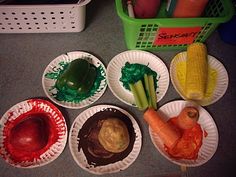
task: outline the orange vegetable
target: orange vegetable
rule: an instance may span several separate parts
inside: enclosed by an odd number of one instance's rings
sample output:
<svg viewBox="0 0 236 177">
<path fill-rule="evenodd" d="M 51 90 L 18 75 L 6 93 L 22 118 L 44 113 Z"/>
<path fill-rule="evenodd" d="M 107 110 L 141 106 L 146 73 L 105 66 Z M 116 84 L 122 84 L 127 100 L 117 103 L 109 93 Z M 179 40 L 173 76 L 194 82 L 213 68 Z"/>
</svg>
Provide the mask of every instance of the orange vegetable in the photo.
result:
<svg viewBox="0 0 236 177">
<path fill-rule="evenodd" d="M 154 132 L 159 133 L 164 125 L 165 123 L 158 113 L 152 108 L 150 108 L 146 110 L 144 114 L 144 119 L 150 126 Z"/>
<path fill-rule="evenodd" d="M 189 129 L 195 126 L 197 122 L 199 117 L 199 113 L 198 109 L 192 106 L 187 106 L 189 107 L 186 107 L 182 110 L 178 116 L 177 122 L 179 127 L 183 129 Z"/>
<path fill-rule="evenodd" d="M 187 18 L 191 17 L 192 18 L 201 16 L 208 2 L 208 0 L 178 0 L 176 4 L 176 5 L 175 9 L 173 13 L 173 17 L 180 18 Z"/>
<path fill-rule="evenodd" d="M 180 137 L 180 133 L 173 127 L 171 126 L 166 122 L 163 119 L 158 113 L 158 112 L 153 109 L 154 108 L 149 108 L 144 114 L 144 119 L 149 125 L 154 132 L 158 134 L 163 142 L 168 148 L 172 148 L 177 142 Z"/>
<path fill-rule="evenodd" d="M 192 128 L 188 129 L 183 129 L 181 138 L 178 140 L 174 147 L 170 148 L 166 147 L 165 149 L 168 154 L 173 158 L 178 159 L 183 159 L 196 160 L 198 157 L 198 153 L 200 149 L 201 145 L 202 147 L 203 132 L 200 125 L 197 122 Z M 178 124 L 178 117 L 175 117 L 168 120 L 168 124 L 174 127 L 174 126 L 181 129 Z"/>
</svg>

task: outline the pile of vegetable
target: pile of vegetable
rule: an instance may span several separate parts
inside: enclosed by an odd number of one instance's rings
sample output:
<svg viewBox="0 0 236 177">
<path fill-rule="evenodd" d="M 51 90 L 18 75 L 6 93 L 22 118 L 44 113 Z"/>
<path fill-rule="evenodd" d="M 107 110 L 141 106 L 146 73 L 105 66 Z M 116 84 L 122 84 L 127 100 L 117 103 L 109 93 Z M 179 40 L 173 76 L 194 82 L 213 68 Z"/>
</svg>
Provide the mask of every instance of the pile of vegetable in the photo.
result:
<svg viewBox="0 0 236 177">
<path fill-rule="evenodd" d="M 163 142 L 165 147 L 166 152 L 173 158 L 178 159 L 184 159 L 195 160 L 197 159 L 199 150 L 202 144 L 203 132 L 200 125 L 197 123 L 199 118 L 199 112 L 197 108 L 192 106 L 188 107 L 184 107 L 176 117 L 170 117 L 168 121 L 165 121 L 162 116 L 156 111 L 153 105 L 145 111 L 143 115 L 144 119 L 154 132 L 157 133 L 160 138 Z M 185 93 L 188 99 L 194 101 L 203 99 L 205 94 L 206 88 L 208 68 L 207 55 L 207 51 L 206 46 L 202 43 L 194 43 L 189 45 L 187 49 L 186 72 Z M 141 86 L 137 85 L 139 81 L 130 86 L 130 87 L 138 90 Z M 146 87 L 146 81 L 149 76 L 144 75 L 144 82 Z M 151 81 L 148 85 L 153 86 Z M 134 95 L 138 93 L 131 91 L 135 94 Z"/>
<path fill-rule="evenodd" d="M 148 108 L 148 107 L 152 107 L 157 110 L 157 104 L 156 106 L 157 99 L 156 94 L 156 90 L 158 87 L 157 82 L 158 84 L 159 76 L 155 71 L 151 70 L 148 66 L 141 64 L 136 63 L 132 64 L 128 63 L 127 61 L 125 65 L 121 70 L 121 75 L 122 73 L 120 80 L 123 84 L 124 88 L 131 91 L 134 97 L 135 101 L 136 104 L 139 109 L 140 110 L 144 110 Z"/>
<path fill-rule="evenodd" d="M 202 144 L 203 132 L 200 125 L 197 123 L 199 116 L 199 112 L 197 108 L 193 107 L 184 107 L 176 117 L 172 117 L 166 122 L 160 113 L 151 108 L 144 112 L 144 119 L 152 129 L 154 133 L 158 134 L 164 145 L 166 151 L 172 158 L 179 159 L 183 159 L 196 160 L 198 156 L 198 153 Z"/>
</svg>

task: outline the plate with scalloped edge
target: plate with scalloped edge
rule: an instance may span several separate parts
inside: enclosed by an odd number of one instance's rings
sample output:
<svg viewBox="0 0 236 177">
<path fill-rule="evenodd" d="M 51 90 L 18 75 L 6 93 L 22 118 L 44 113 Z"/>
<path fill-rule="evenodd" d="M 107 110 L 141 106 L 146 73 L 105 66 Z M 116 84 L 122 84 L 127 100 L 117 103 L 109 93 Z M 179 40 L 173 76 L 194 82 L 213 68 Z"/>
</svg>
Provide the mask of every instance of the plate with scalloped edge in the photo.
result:
<svg viewBox="0 0 236 177">
<path fill-rule="evenodd" d="M 107 67 L 107 77 L 108 85 L 113 94 L 121 101 L 131 106 L 136 106 L 134 98 L 132 93 L 128 90 L 124 88 L 120 80 L 121 76 L 121 71 L 122 67 L 124 67 L 126 62 L 142 64 L 147 66 L 152 70 L 156 72 L 160 77 L 158 81 L 158 87 L 156 91 L 157 95 L 157 102 L 158 102 L 163 98 L 167 91 L 169 86 L 169 73 L 167 68 L 163 61 L 160 58 L 153 54 L 149 52 L 136 50 L 130 50 L 121 53 L 112 58 Z"/>
<path fill-rule="evenodd" d="M 48 98 L 54 102 L 55 103 L 63 107 L 74 109 L 82 108 L 90 105 L 97 101 L 104 93 L 106 89 L 107 85 L 106 76 L 106 69 L 103 63 L 96 57 L 89 53 L 81 51 L 73 51 L 75 52 L 71 52 L 64 54 L 63 54 L 57 57 L 49 63 L 49 64 L 44 71 L 42 78 L 42 83 L 43 89 Z M 56 81 L 60 74 L 70 62 L 79 58 L 81 58 L 86 60 L 97 68 L 98 74 L 96 78 L 95 83 L 93 87 L 88 96 L 82 97 L 78 95 L 76 97 L 72 97 L 68 94 L 59 91 L 55 86 Z"/>
<path fill-rule="evenodd" d="M 141 149 L 142 143 L 142 136 L 141 131 L 138 124 L 132 115 L 130 114 L 125 110 L 119 107 L 111 105 L 98 105 L 89 108 L 79 114 L 72 124 L 69 135 L 69 147 L 74 160 L 81 168 L 93 174 L 101 175 L 102 174 L 113 173 L 118 172 L 127 168 L 135 161 L 139 154 Z M 135 135 L 135 138 L 132 150 L 131 151 L 124 159 L 105 165 L 98 166 L 94 165 L 91 165 L 88 161 L 86 155 L 83 150 L 83 149 L 78 150 L 79 145 L 80 141 L 78 137 L 79 132 L 86 121 L 95 114 L 104 111 L 118 111 L 125 115 L 128 119 L 129 118 L 133 126 L 134 131 Z"/>
<path fill-rule="evenodd" d="M 206 91 L 204 99 L 196 102 L 202 106 L 206 106 L 214 103 L 223 97 L 228 87 L 228 83 L 229 81 L 227 71 L 221 62 L 219 61 L 214 57 L 210 55 L 208 55 L 208 79 Z M 184 90 L 186 67 L 186 62 L 187 52 L 181 52 L 176 55 L 171 62 L 170 67 L 170 73 L 171 81 L 175 89 L 183 99 L 187 100 L 187 98 L 185 95 Z"/>
<path fill-rule="evenodd" d="M 173 158 L 169 156 L 169 154 L 165 151 L 163 142 L 162 141 L 158 135 L 149 127 L 149 133 L 152 141 L 154 145 L 157 149 L 165 158 L 174 163 L 178 165 L 189 167 L 199 166 L 205 163 L 212 158 L 216 151 L 217 150 L 219 138 L 218 131 L 217 127 L 212 117 L 203 107 L 196 105 L 196 103 L 182 100 L 176 100 L 178 101 L 174 101 L 167 103 L 159 108 L 158 111 L 160 114 L 164 115 L 163 118 L 166 122 L 169 118 L 175 117 L 179 114 L 182 109 L 187 106 L 194 106 L 198 108 L 199 114 L 199 118 L 198 122 L 200 125 L 203 131 L 207 132 L 207 136 L 203 136 L 203 140 L 202 145 L 198 153 L 198 157 L 196 160 L 176 159 Z"/>
<path fill-rule="evenodd" d="M 54 161 L 63 151 L 66 145 L 67 139 L 67 126 L 64 117 L 60 111 L 55 105 L 48 101 L 41 99 L 30 99 L 20 102 L 13 106 L 4 114 L 0 120 L 0 154 L 7 163 L 15 167 L 20 168 L 31 168 L 40 167 L 48 164 Z M 30 152 L 24 153 L 25 156 L 22 155 L 22 150 L 20 151 L 11 144 L 10 136 L 8 136 L 11 132 L 14 124 L 18 125 L 19 124 L 30 116 L 33 115 L 38 115 L 36 114 L 45 115 L 52 123 L 51 129 L 57 131 L 51 131 L 50 137 L 58 137 L 50 142 L 48 139 L 48 144 L 41 149 L 36 151 Z M 16 153 L 20 153 L 20 158 L 24 158 L 20 161 L 13 152 Z M 32 118 L 37 118 L 36 116 Z"/>
</svg>

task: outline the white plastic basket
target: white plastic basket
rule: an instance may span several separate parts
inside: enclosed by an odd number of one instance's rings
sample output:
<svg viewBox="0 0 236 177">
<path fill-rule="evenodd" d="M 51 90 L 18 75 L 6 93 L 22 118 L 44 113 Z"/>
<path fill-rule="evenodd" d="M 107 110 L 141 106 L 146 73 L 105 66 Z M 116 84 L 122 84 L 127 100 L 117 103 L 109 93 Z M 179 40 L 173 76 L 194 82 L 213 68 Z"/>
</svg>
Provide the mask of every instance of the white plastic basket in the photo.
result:
<svg viewBox="0 0 236 177">
<path fill-rule="evenodd" d="M 85 0 L 78 4 L 61 4 L 39 5 L 0 5 L 0 33 L 54 33 L 75 32 L 79 32 L 83 30 L 85 26 L 86 16 L 86 5 L 92 0 Z"/>
</svg>

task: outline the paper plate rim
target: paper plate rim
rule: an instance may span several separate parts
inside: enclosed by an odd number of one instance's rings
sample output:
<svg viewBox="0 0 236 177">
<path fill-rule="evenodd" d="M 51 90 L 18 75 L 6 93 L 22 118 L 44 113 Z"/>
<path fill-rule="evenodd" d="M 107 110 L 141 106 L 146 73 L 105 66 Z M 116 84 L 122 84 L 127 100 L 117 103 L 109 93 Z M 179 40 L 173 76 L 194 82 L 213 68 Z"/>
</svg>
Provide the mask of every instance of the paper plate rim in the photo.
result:
<svg viewBox="0 0 236 177">
<path fill-rule="evenodd" d="M 44 166 L 52 162 L 58 158 L 64 150 L 67 142 L 68 133 L 67 129 L 68 130 L 66 122 L 64 117 L 60 110 L 52 103 L 46 100 L 38 98 L 34 98 L 36 99 L 28 99 L 17 103 L 8 109 L 1 118 L 0 121 L 0 136 L 1 134 L 0 141 L 0 149 L 5 152 L 4 154 L 0 153 L 0 155 L 6 162 L 12 166 L 19 168 L 25 169 L 29 169 Z M 40 104 L 45 104 L 42 106 L 46 106 L 45 105 L 58 112 L 58 116 L 61 119 L 56 121 L 60 121 L 62 120 L 63 127 L 65 130 L 63 135 L 58 135 L 61 136 L 60 144 L 60 148 L 56 155 L 50 159 L 45 160 L 45 156 L 49 157 L 48 156 L 48 154 L 51 154 L 51 148 L 54 148 L 54 152 L 56 147 L 52 147 L 58 143 L 59 142 L 56 142 L 48 148 L 45 152 L 40 155 L 40 160 L 34 161 L 24 161 L 17 163 L 12 162 L 11 158 L 10 158 L 5 149 L 3 144 L 4 140 L 3 135 L 3 131 L 6 123 L 11 115 L 11 111 L 12 112 L 17 109 L 22 108 L 22 106 L 25 106 L 26 111 L 15 113 L 17 114 L 15 118 L 12 119 L 16 120 L 20 115 L 32 110 L 35 106 L 40 105 L 35 102 L 40 102 Z M 43 109 L 45 113 L 49 113 L 47 107 L 47 112 Z M 30 163 L 30 165 L 23 166 L 25 165 L 22 164 L 27 164 Z M 40 161 L 44 161 L 42 163 L 38 162 Z M 52 118 L 54 118 L 53 115 Z"/>
<path fill-rule="evenodd" d="M 187 160 L 183 159 L 178 160 L 170 157 L 163 149 L 164 148 L 163 144 L 160 139 L 158 135 L 154 133 L 150 126 L 149 127 L 149 134 L 152 142 L 160 154 L 168 160 L 173 163 L 181 166 L 192 167 L 194 167 L 202 165 L 211 159 L 216 152 L 218 145 L 219 141 L 219 137 L 218 130 L 213 118 L 212 117 L 208 112 L 208 111 L 201 106 L 196 104 L 196 103 L 183 100 L 175 100 L 167 103 L 160 107 L 157 111 L 162 111 L 167 107 L 173 106 L 174 104 L 180 106 L 178 107 L 183 107 L 187 105 L 193 105 L 198 106 L 199 112 L 201 116 L 201 114 L 205 114 L 209 117 L 207 117 L 211 123 L 215 132 L 215 136 L 214 137 L 215 139 L 214 148 L 211 153 L 208 157 L 202 160 L 200 159 L 203 157 L 199 157 L 202 155 L 201 152 L 203 148 L 205 142 L 207 141 L 205 137 L 203 137 L 203 143 L 199 151 L 200 155 L 196 160 Z M 158 141 L 161 143 L 162 147 L 159 147 L 156 141 Z M 203 120 L 200 115 L 198 123 L 199 122 L 202 122 Z M 204 125 L 205 124 L 199 123 L 202 129 L 203 129 Z M 165 117 L 163 118 L 168 120 L 171 117 Z M 178 113 L 175 113 L 175 117 L 177 114 Z M 169 114 L 171 113 L 167 113 L 165 114 Z"/>
<path fill-rule="evenodd" d="M 118 95 L 113 87 L 109 78 L 109 73 L 112 62 L 116 61 L 117 60 L 123 55 L 129 54 L 130 55 L 137 53 L 148 55 L 152 57 L 151 61 L 152 60 L 157 60 L 162 66 L 165 71 L 166 75 L 166 85 L 164 89 L 164 90 L 161 95 L 158 95 L 157 93 L 157 103 L 161 101 L 166 94 L 168 90 L 170 81 L 169 73 L 168 69 L 166 65 L 161 58 L 157 56 L 150 52 L 137 50 L 127 50 L 129 51 L 125 51 L 118 54 L 113 57 L 108 64 L 107 69 L 107 81 L 109 89 L 110 89 L 114 96 L 122 102 L 130 106 L 136 107 L 134 100 L 133 103 L 129 102 L 122 98 Z M 128 91 L 122 86 L 121 87 L 124 92 L 125 92 L 126 96 L 128 96 L 132 95 L 132 93 Z M 119 82 L 120 82 L 118 77 L 117 80 Z M 124 62 L 130 62 L 128 60 Z M 144 59 L 143 61 L 148 61 Z M 126 63 L 123 63 L 123 64 L 124 65 Z M 135 99 L 133 98 L 132 98 L 133 100 Z M 155 72 L 157 72 L 156 70 Z"/>
<path fill-rule="evenodd" d="M 48 98 L 56 104 L 63 107 L 71 109 L 78 109 L 86 107 L 94 103 L 100 99 L 103 95 L 105 92 L 107 88 L 107 74 L 105 65 L 102 63 L 100 59 L 99 59 L 95 56 L 94 55 L 84 51 L 71 51 L 73 52 L 68 52 L 64 54 L 62 54 L 53 59 L 46 67 L 43 73 L 42 78 L 42 84 L 44 92 Z M 101 91 L 98 92 L 100 93 L 94 94 L 98 97 L 91 101 L 91 99 L 90 101 L 91 96 L 85 99 L 78 103 L 74 103 L 74 107 L 73 105 L 71 105 L 65 103 L 70 103 L 72 102 L 60 101 L 51 96 L 46 88 L 45 81 L 45 75 L 47 72 L 50 66 L 54 64 L 53 63 L 61 60 L 70 62 L 78 58 L 79 57 L 71 58 L 70 59 L 70 55 L 71 55 L 90 56 L 94 63 L 98 62 L 102 67 L 104 71 L 104 75 L 105 79 L 104 82 L 104 86 Z M 81 102 L 85 101 L 89 99 L 89 103 L 85 103 L 81 105 Z M 64 57 L 66 59 L 61 59 Z M 103 84 L 100 84 L 100 88 L 101 86 Z"/>
<path fill-rule="evenodd" d="M 222 98 L 225 94 L 227 90 L 229 82 L 229 79 L 227 71 L 224 66 L 218 59 L 211 55 L 208 55 L 209 65 L 211 66 L 214 64 L 218 64 L 221 68 L 224 73 L 224 79 L 226 80 L 226 84 L 225 84 L 223 89 L 222 90 L 221 94 L 218 95 L 220 96 L 214 97 L 216 96 L 216 92 L 214 92 L 218 89 L 216 87 L 212 96 L 214 98 L 209 101 L 204 101 L 206 100 L 200 101 L 195 101 L 202 106 L 207 106 L 212 104 L 216 102 Z M 186 61 L 186 57 L 187 53 L 186 51 L 182 52 L 181 52 L 175 55 L 170 64 L 170 74 L 171 82 L 177 92 L 181 97 L 182 99 L 187 100 L 188 100 L 184 94 L 180 89 L 180 87 L 178 79 L 177 80 L 175 75 L 174 77 L 174 69 L 177 61 L 176 60 L 182 61 Z M 185 59 L 181 58 L 178 57 L 181 56 L 185 57 Z M 214 69 L 216 69 L 215 67 Z M 218 69 L 217 71 L 219 71 Z"/>
<path fill-rule="evenodd" d="M 72 124 L 69 134 L 69 148 L 72 156 L 77 165 L 79 166 L 86 171 L 96 175 L 109 174 L 118 172 L 124 170 L 130 166 L 137 158 L 141 150 L 142 144 L 142 134 L 139 126 L 137 122 L 133 116 L 128 112 L 124 109 L 117 106 L 112 105 L 108 104 L 100 104 L 102 105 L 97 105 L 89 108 L 80 113 L 75 119 Z M 79 121 L 80 121 L 81 126 L 93 115 L 96 113 L 105 109 L 110 109 L 108 108 L 112 108 L 116 109 L 120 111 L 128 117 L 131 121 L 133 125 L 135 133 L 136 133 L 136 139 L 133 146 L 135 146 L 136 148 L 134 153 L 134 147 L 133 148 L 133 149 L 127 157 L 120 161 L 118 161 L 114 163 L 101 166 L 91 167 L 92 168 L 87 168 L 79 161 L 83 161 L 85 159 L 79 159 L 76 155 L 74 151 L 72 143 L 73 143 L 72 137 L 72 133 L 74 129 L 75 124 Z M 132 158 L 129 163 L 128 163 L 127 159 L 124 163 L 125 166 L 120 165 L 122 164 L 118 164 L 116 163 L 121 163 L 121 161 L 125 161 L 130 155 L 130 154 L 134 155 Z M 91 113 L 89 117 L 84 118 L 84 120 L 78 120 L 88 112 L 91 111 L 94 113 Z M 76 152 L 78 153 L 86 158 L 86 157 L 83 152 Z M 107 171 L 102 168 L 109 168 L 109 170 Z M 75 134 L 79 134 L 79 130 L 75 132 Z M 113 166 L 118 166 L 121 168 L 116 168 Z M 78 145 L 77 143 L 76 148 Z"/>
</svg>

